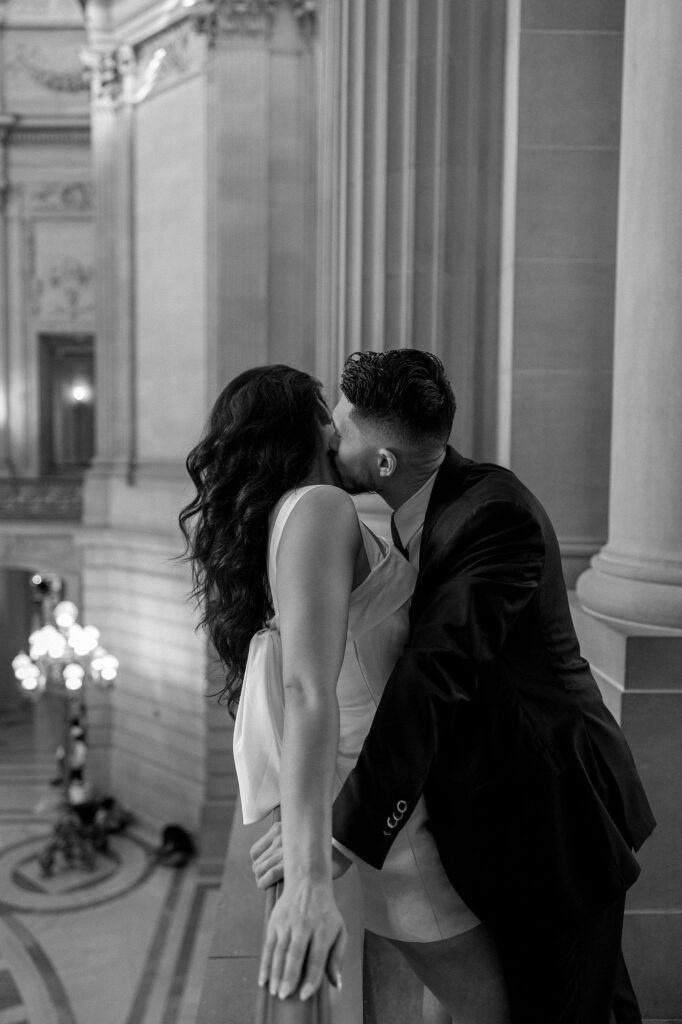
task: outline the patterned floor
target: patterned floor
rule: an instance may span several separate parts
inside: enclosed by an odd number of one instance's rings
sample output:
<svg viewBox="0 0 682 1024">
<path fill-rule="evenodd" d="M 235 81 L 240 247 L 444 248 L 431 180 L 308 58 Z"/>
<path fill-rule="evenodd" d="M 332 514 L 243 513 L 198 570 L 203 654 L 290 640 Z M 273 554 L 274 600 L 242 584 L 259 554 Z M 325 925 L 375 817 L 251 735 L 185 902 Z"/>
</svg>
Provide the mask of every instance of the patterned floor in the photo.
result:
<svg viewBox="0 0 682 1024">
<path fill-rule="evenodd" d="M 42 878 L 37 859 L 50 833 L 51 815 L 45 806 L 53 769 L 51 732 L 37 708 L 16 708 L 0 717 L 0 1024 L 193 1024 L 211 936 L 218 895 L 217 884 L 199 878 L 194 864 L 181 870 L 165 868 L 153 862 L 153 848 L 133 830 L 112 838 L 109 853 L 99 854 L 94 870 L 70 869 L 60 864 L 51 878 Z"/>
</svg>

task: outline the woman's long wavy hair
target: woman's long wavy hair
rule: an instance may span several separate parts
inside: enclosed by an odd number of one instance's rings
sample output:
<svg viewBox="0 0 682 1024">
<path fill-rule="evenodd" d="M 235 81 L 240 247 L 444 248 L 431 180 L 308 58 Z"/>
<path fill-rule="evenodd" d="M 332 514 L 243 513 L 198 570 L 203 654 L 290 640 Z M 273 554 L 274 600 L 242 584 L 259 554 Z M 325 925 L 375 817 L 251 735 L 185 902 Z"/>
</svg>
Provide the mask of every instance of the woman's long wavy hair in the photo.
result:
<svg viewBox="0 0 682 1024">
<path fill-rule="evenodd" d="M 188 455 L 186 465 L 197 494 L 178 516 L 186 542 L 185 558 L 192 563 L 193 595 L 202 610 L 200 625 L 206 628 L 226 672 L 225 686 L 220 695 L 234 715 L 238 703 L 250 640 L 274 613 L 267 575 L 267 549 L 270 513 L 281 495 L 300 484 L 310 470 L 320 438 L 320 424 L 329 417 L 320 382 L 306 373 L 281 364 L 247 370 L 227 385 L 214 404 L 203 438 Z"/>
</svg>

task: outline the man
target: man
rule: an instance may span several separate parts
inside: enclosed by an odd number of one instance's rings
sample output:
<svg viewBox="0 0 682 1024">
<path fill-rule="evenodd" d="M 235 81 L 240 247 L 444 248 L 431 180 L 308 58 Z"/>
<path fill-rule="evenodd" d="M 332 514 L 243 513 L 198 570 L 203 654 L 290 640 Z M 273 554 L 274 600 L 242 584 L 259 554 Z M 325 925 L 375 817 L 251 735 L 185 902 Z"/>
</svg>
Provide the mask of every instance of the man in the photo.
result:
<svg viewBox="0 0 682 1024">
<path fill-rule="evenodd" d="M 465 459 L 447 444 L 456 404 L 440 360 L 428 353 L 400 350 L 351 355 L 341 376 L 342 397 L 333 414 L 337 434 L 332 457 L 345 490 L 378 492 L 393 510 L 393 539 L 419 571 L 410 613 L 411 639 L 389 680 L 357 765 L 335 801 L 333 835 L 338 847 L 380 868 L 393 840 L 423 793 L 443 865 L 454 887 L 498 940 L 507 982 L 512 1018 L 518 1024 L 608 1024 L 615 982 L 628 984 L 620 949 L 625 892 L 640 872 L 634 854 L 655 824 L 624 737 L 604 704 L 574 635 L 556 536 L 542 505 L 509 470 Z"/>
</svg>

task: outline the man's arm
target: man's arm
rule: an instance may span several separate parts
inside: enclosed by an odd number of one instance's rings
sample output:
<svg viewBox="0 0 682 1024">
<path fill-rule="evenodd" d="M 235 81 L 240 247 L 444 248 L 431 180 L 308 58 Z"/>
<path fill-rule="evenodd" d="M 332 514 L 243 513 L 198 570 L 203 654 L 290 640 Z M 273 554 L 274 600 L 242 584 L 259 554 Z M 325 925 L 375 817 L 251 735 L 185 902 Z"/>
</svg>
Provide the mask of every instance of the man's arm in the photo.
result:
<svg viewBox="0 0 682 1024">
<path fill-rule="evenodd" d="M 519 616 L 536 593 L 545 555 L 541 526 L 526 507 L 507 501 L 493 501 L 477 506 L 449 539 L 434 577 L 434 587 L 413 625 L 410 641 L 388 681 L 358 761 L 335 801 L 333 817 L 333 837 L 372 866 L 380 868 L 393 842 L 420 797 L 442 736 L 449 734 L 459 704 L 472 698 L 477 666 L 495 659 Z"/>
</svg>

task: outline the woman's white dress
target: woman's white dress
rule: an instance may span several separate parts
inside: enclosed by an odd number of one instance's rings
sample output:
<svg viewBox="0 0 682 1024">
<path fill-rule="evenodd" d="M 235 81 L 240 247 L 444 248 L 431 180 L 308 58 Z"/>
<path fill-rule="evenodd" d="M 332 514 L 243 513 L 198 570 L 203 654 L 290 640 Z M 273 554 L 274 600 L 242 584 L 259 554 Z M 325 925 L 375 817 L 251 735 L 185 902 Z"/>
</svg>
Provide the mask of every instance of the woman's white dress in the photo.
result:
<svg viewBox="0 0 682 1024">
<path fill-rule="evenodd" d="M 408 610 L 417 572 L 389 542 L 376 536 L 361 522 L 361 530 L 371 572 L 351 594 L 346 649 L 337 687 L 340 716 L 340 732 L 336 777 L 337 793 L 356 762 L 386 682 L 408 638 Z M 405 941 L 427 942 L 453 936 L 474 927 L 479 922 L 450 884 L 439 859 L 422 799 L 396 838 L 380 872 L 359 859 L 356 863 L 362 894 L 362 911 L 355 896 L 346 893 L 341 908 L 352 934 L 348 914 L 363 916 L 365 927 L 377 934 Z M 233 747 L 245 825 L 262 819 L 279 804 L 279 772 L 284 713 L 280 641 L 276 600 L 276 554 L 286 521 L 298 501 L 312 488 L 304 487 L 287 494 L 272 525 L 269 547 L 268 575 L 276 613 L 266 629 L 257 632 L 251 643 L 235 726 Z"/>
</svg>

